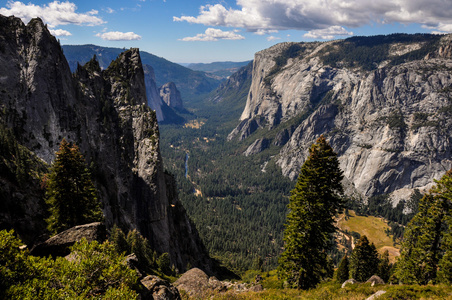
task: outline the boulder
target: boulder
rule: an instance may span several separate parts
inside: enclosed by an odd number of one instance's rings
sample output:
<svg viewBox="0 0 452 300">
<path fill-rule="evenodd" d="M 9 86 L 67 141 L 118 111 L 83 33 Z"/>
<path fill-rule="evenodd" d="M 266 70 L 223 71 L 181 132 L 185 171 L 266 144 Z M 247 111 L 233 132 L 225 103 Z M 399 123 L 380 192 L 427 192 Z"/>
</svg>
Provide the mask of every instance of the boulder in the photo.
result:
<svg viewBox="0 0 452 300">
<path fill-rule="evenodd" d="M 386 291 L 382 290 L 377 291 L 375 294 L 374 294 L 367 298 L 365 299 L 368 300 L 374 300 L 378 298 L 382 295 L 386 293 Z"/>
<path fill-rule="evenodd" d="M 35 256 L 50 256 L 54 257 L 59 256 L 66 256 L 70 254 L 70 247 L 75 243 L 85 238 L 88 242 L 97 241 L 101 243 L 106 240 L 107 234 L 105 225 L 99 222 L 96 222 L 88 224 L 75 226 L 62 232 L 35 246 L 31 250 L 31 254 Z"/>
<path fill-rule="evenodd" d="M 384 280 L 379 277 L 380 276 L 374 275 L 365 282 L 367 283 L 371 283 L 372 287 L 373 286 L 376 284 L 385 284 Z"/>
<path fill-rule="evenodd" d="M 179 291 L 184 290 L 190 297 L 194 297 L 199 296 L 204 294 L 210 290 L 209 285 L 209 278 L 207 274 L 203 271 L 197 268 L 192 268 L 181 276 L 178 280 L 174 282 L 174 285 Z"/>
<path fill-rule="evenodd" d="M 141 284 L 144 286 L 144 290 L 141 294 L 141 300 L 181 300 L 180 294 L 177 288 L 176 288 L 167 281 L 153 275 L 150 275 L 145 277 L 145 278 L 141 280 Z"/>
<path fill-rule="evenodd" d="M 358 282 L 354 279 L 349 279 L 344 282 L 343 283 L 341 287 L 341 288 L 345 288 L 346 285 L 353 284 L 357 284 Z"/>
</svg>

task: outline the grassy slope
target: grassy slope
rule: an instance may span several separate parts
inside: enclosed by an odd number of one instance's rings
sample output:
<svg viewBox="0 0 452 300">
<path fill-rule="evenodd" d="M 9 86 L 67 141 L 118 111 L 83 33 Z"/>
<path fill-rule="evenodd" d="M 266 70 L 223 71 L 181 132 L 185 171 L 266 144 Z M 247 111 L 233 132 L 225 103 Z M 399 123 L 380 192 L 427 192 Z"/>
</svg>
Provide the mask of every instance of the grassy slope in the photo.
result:
<svg viewBox="0 0 452 300">
<path fill-rule="evenodd" d="M 400 252 L 398 248 L 394 247 L 393 243 L 392 236 L 388 236 L 384 231 L 390 229 L 385 220 L 381 218 L 370 216 L 357 216 L 354 211 L 350 211 L 350 216 L 346 219 L 344 215 L 341 215 L 338 222 L 338 227 L 343 231 L 348 230 L 350 233 L 351 231 L 358 232 L 361 236 L 364 235 L 368 236 L 369 241 L 374 243 L 379 253 L 382 253 L 386 250 L 388 250 L 390 255 L 390 260 L 394 261 L 396 257 L 400 255 Z"/>
</svg>

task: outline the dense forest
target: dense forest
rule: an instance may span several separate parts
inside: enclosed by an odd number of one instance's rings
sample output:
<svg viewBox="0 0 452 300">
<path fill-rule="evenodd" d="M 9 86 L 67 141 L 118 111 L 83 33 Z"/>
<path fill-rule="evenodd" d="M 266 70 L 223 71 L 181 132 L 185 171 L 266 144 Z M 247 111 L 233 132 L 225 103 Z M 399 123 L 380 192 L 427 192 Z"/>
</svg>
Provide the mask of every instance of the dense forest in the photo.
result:
<svg viewBox="0 0 452 300">
<path fill-rule="evenodd" d="M 195 224 L 210 254 L 238 273 L 257 267 L 257 260 L 262 259 L 264 270 L 274 269 L 277 265 L 277 259 L 283 246 L 282 236 L 288 207 L 290 192 L 296 183 L 283 176 L 280 169 L 274 161 L 280 147 L 272 145 L 261 153 L 249 156 L 243 155 L 248 146 L 258 138 L 273 137 L 281 130 L 301 123 L 309 114 L 303 114 L 270 130 L 262 129 L 243 141 L 227 141 L 227 136 L 236 125 L 246 101 L 247 88 L 217 103 L 210 101 L 211 95 L 197 101 L 185 104 L 193 114 L 184 116 L 191 120 L 190 126 L 160 125 L 161 149 L 165 168 L 176 177 L 179 188 L 179 197 Z M 394 209 L 387 195 L 381 195 L 371 198 L 365 203 L 363 199 L 346 199 L 346 210 L 353 210 L 360 215 L 382 216 L 389 221 L 390 229 L 387 234 L 392 236 L 396 243 L 400 241 L 404 227 L 413 216 L 416 210 L 415 203 L 423 196 L 419 192 L 413 198 L 401 201 Z M 335 266 L 339 263 L 345 252 L 333 247 L 331 254 Z M 414 212 L 406 215 L 407 210 Z M 291 53 L 300 50 L 293 49 Z"/>
</svg>

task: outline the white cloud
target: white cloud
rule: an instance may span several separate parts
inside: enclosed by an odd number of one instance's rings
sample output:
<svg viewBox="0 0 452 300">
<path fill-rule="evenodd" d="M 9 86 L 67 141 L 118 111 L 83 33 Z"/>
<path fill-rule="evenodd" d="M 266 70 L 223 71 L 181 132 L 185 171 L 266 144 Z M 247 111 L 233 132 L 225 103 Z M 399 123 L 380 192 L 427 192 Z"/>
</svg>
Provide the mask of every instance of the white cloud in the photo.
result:
<svg viewBox="0 0 452 300">
<path fill-rule="evenodd" d="M 273 36 L 269 36 L 268 38 L 267 36 L 267 41 L 272 41 L 281 39 L 281 38 Z"/>
<path fill-rule="evenodd" d="M 101 18 L 97 17 L 98 11 L 94 10 L 84 13 L 76 13 L 77 7 L 74 3 L 68 2 L 63 2 L 55 1 L 41 6 L 30 3 L 26 4 L 19 1 L 14 2 L 10 0 L 5 7 L 0 8 L 0 14 L 7 15 L 13 15 L 22 19 L 25 23 L 29 22 L 32 18 L 39 17 L 52 28 L 56 26 L 69 24 L 95 26 L 105 23 Z"/>
<path fill-rule="evenodd" d="M 272 30 L 258 29 L 258 30 L 254 32 L 254 34 L 259 35 L 265 35 L 269 34 L 276 33 L 279 31 L 277 30 Z"/>
<path fill-rule="evenodd" d="M 354 32 L 349 32 L 344 28 L 340 26 L 331 26 L 331 27 L 324 29 L 322 29 L 312 30 L 305 34 L 304 35 L 305 38 L 320 39 L 326 40 L 333 39 L 337 36 L 352 36 Z"/>
<path fill-rule="evenodd" d="M 240 9 L 227 8 L 221 4 L 201 6 L 199 16 L 189 16 L 173 17 L 173 21 L 185 21 L 190 23 L 203 24 L 207 26 L 224 26 L 245 28 L 246 30 L 256 32 L 260 30 L 283 30 L 292 29 L 309 31 L 328 28 L 332 26 L 358 27 L 366 24 L 399 22 L 404 24 L 417 23 L 427 26 L 432 29 L 452 32 L 452 1 L 446 0 L 381 0 L 377 1 L 373 0 L 243 0 L 236 0 L 237 5 Z"/>
<path fill-rule="evenodd" d="M 108 7 L 104 10 L 108 13 L 111 14 L 115 12 L 115 10 L 111 9 L 113 8 Z"/>
<path fill-rule="evenodd" d="M 69 31 L 60 29 L 52 30 L 53 29 L 49 30 L 52 35 L 57 36 L 70 36 L 72 35 Z"/>
<path fill-rule="evenodd" d="M 126 41 L 137 40 L 141 40 L 141 36 L 132 32 L 127 32 L 125 33 L 116 31 L 114 32 L 110 32 L 100 33 L 96 34 L 96 36 L 102 38 L 103 40 L 114 41 Z"/>
<path fill-rule="evenodd" d="M 193 37 L 186 37 L 180 40 L 185 41 L 217 41 L 220 39 L 235 40 L 239 40 L 246 39 L 241 35 L 237 34 L 238 30 L 230 31 L 223 31 L 219 29 L 209 28 L 207 29 L 206 29 L 205 33 L 200 33 Z"/>
</svg>

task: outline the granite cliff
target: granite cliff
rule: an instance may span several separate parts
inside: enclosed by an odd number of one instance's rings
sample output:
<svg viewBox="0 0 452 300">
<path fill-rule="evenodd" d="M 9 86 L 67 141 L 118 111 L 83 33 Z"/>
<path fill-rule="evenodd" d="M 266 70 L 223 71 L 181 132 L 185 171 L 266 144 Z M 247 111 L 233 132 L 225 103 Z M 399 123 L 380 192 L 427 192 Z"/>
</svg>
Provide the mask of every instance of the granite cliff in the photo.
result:
<svg viewBox="0 0 452 300">
<path fill-rule="evenodd" d="M 271 141 L 265 144 L 281 146 L 277 161 L 284 175 L 294 179 L 306 157 L 308 149 L 318 136 L 325 135 L 339 156 L 340 163 L 347 181 L 354 190 L 364 197 L 392 193 L 395 200 L 409 195 L 414 188 L 426 189 L 452 166 L 451 156 L 452 142 L 448 133 L 452 128 L 451 116 L 452 98 L 452 36 L 418 35 L 391 35 L 371 37 L 357 37 L 339 41 L 307 43 L 282 43 L 257 53 L 254 60 L 251 85 L 246 104 L 238 125 L 229 135 L 228 139 L 251 140 L 247 155 L 265 150 L 261 142 L 257 148 L 251 134 L 263 129 L 269 132 L 263 136 Z"/>
<path fill-rule="evenodd" d="M 72 74 L 59 44 L 40 19 L 33 19 L 26 25 L 18 18 L 0 16 L 0 124 L 11 131 L 18 145 L 42 164 L 50 164 L 54 158 L 60 141 L 64 138 L 78 144 L 90 167 L 102 202 L 107 228 L 117 224 L 126 230 L 137 228 L 149 240 L 156 251 L 170 253 L 172 262 L 182 272 L 188 263 L 209 270 L 211 263 L 204 247 L 178 199 L 174 180 L 171 175 L 164 172 L 159 147 L 159 134 L 156 113 L 147 106 L 145 76 L 138 49 L 132 49 L 123 53 L 103 71 L 94 58 Z M 37 179 L 21 185 L 23 191 L 18 191 L 18 184 L 0 175 L 3 183 L 0 202 L 7 212 L 2 212 L 0 223 L 3 228 L 17 228 L 17 224 L 8 221 L 11 199 L 19 199 L 23 203 L 16 203 L 16 215 L 23 216 L 20 230 L 30 243 L 42 233 L 43 223 L 42 217 L 45 213 L 41 195 L 28 195 L 31 190 L 39 190 L 39 183 Z M 21 192 L 22 198 L 16 195 Z"/>
</svg>

